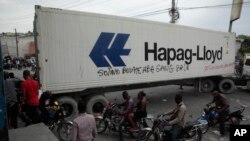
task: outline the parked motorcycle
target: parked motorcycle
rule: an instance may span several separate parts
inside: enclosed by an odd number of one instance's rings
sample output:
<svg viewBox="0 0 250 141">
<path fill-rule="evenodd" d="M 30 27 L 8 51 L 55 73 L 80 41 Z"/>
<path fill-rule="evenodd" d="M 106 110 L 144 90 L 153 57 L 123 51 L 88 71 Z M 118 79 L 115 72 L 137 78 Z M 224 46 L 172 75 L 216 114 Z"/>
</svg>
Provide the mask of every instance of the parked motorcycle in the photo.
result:
<svg viewBox="0 0 250 141">
<path fill-rule="evenodd" d="M 67 121 L 63 118 L 66 116 L 66 112 L 63 107 L 61 107 L 59 103 L 56 101 L 51 102 L 50 95 L 50 93 L 48 92 L 44 92 L 46 93 L 43 93 L 40 99 L 40 107 L 42 120 L 44 123 L 44 124 L 48 126 L 50 130 L 58 129 L 57 130 L 57 132 L 60 140 L 63 141 L 67 141 L 71 140 L 71 137 L 73 124 L 71 121 Z"/>
<path fill-rule="evenodd" d="M 95 117 L 96 121 L 97 133 L 100 134 L 101 134 L 107 130 L 105 129 L 108 129 L 116 132 L 120 132 L 128 134 L 132 137 L 136 138 L 139 140 L 140 140 L 145 137 L 146 134 L 143 132 L 148 130 L 148 126 L 146 122 L 147 117 L 140 119 L 140 120 L 136 122 L 139 128 L 139 130 L 137 131 L 130 131 L 129 128 L 131 127 L 127 119 L 123 116 L 119 114 L 119 110 L 120 111 L 117 104 L 115 103 L 109 103 L 105 109 L 104 107 L 104 111 L 102 116 L 100 115 Z"/>
<path fill-rule="evenodd" d="M 158 117 L 154 119 L 154 123 L 151 131 L 148 132 L 146 136 L 145 141 L 171 141 L 171 136 L 172 132 L 171 130 L 171 126 L 166 126 L 162 123 L 166 122 L 166 120 L 163 120 L 164 115 L 159 115 Z M 180 135 L 177 140 L 180 141 L 201 141 L 202 137 L 201 129 L 199 127 L 200 125 L 195 122 L 188 122 L 184 128 L 183 129 Z"/>
<path fill-rule="evenodd" d="M 206 124 L 202 124 L 204 125 L 200 126 L 201 129 L 203 134 L 207 132 L 209 128 L 210 127 L 214 126 L 218 123 L 220 119 L 219 114 L 215 109 L 215 107 L 211 107 L 210 105 L 207 105 L 206 108 L 204 108 L 203 114 L 195 121 L 197 122 L 204 123 L 208 123 Z M 228 129 L 229 127 L 229 125 L 239 125 L 243 119 L 243 115 L 242 114 L 246 107 L 242 106 L 235 111 L 228 114 L 226 118 L 226 122 L 225 124 Z"/>
</svg>

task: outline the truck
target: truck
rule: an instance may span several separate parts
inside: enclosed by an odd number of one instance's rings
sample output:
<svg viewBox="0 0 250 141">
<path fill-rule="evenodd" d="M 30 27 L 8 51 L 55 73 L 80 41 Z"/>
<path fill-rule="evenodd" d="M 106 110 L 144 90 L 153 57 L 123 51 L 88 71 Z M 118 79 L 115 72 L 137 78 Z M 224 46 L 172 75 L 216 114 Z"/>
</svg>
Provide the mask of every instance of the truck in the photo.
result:
<svg viewBox="0 0 250 141">
<path fill-rule="evenodd" d="M 244 54 L 243 67 L 243 74 L 241 75 L 246 76 L 250 76 L 250 53 L 246 53 Z"/>
<path fill-rule="evenodd" d="M 210 92 L 217 89 L 223 93 L 232 93 L 235 88 L 234 79 L 230 76 L 234 74 L 236 33 L 221 32 L 160 22 L 117 16 L 67 10 L 37 6 L 35 6 L 34 32 L 35 36 L 38 81 L 41 85 L 42 91 L 51 91 L 54 97 L 66 108 L 69 119 L 77 115 L 77 101 L 84 100 L 87 105 L 87 111 L 91 113 L 100 112 L 108 102 L 104 94 L 108 92 L 128 90 L 133 89 L 174 84 L 187 85 L 192 85 L 200 91 L 205 92 Z"/>
</svg>

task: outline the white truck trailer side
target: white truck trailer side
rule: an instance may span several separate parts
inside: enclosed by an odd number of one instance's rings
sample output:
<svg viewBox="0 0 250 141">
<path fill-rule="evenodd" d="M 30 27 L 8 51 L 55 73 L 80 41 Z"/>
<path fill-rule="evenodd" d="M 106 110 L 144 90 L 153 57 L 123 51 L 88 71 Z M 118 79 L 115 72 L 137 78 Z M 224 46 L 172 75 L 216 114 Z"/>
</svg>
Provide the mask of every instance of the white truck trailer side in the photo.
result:
<svg viewBox="0 0 250 141">
<path fill-rule="evenodd" d="M 225 93 L 232 92 L 234 85 L 233 81 L 227 78 L 221 77 L 224 75 L 229 75 L 234 73 L 235 41 L 235 34 L 201 29 L 165 23 L 122 17 L 81 12 L 35 6 L 36 13 L 34 25 L 35 37 L 37 52 L 39 80 L 42 86 L 43 91 L 50 90 L 69 110 L 69 115 L 74 116 L 77 112 L 76 103 L 80 96 L 86 100 L 89 112 L 93 112 L 93 107 L 97 106 L 105 105 L 107 101 L 103 94 L 108 91 L 115 91 L 143 87 L 160 85 L 171 84 L 177 84 L 183 80 L 194 80 L 191 82 L 198 82 L 200 90 L 207 92 L 211 91 L 216 88 L 216 84 L 219 85 L 218 89 Z"/>
</svg>

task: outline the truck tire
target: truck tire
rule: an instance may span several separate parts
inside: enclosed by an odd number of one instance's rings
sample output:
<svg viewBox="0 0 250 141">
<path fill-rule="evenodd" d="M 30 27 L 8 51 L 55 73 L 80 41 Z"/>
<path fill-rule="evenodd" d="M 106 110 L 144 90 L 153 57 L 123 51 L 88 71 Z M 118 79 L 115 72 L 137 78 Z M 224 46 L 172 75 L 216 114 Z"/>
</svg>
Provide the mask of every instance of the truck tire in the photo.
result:
<svg viewBox="0 0 250 141">
<path fill-rule="evenodd" d="M 220 92 L 225 93 L 223 94 L 228 94 L 233 92 L 235 89 L 235 85 L 233 80 L 229 79 L 222 79 L 219 84 L 219 88 Z"/>
<path fill-rule="evenodd" d="M 71 97 L 63 96 L 65 97 L 59 97 L 57 100 L 60 104 L 65 110 L 66 111 L 66 115 L 65 119 L 67 120 L 71 120 L 78 115 L 77 102 L 76 100 Z"/>
<path fill-rule="evenodd" d="M 96 95 L 88 97 L 85 101 L 87 104 L 87 112 L 92 114 L 95 113 L 102 113 L 105 106 L 107 105 L 108 101 L 105 96 L 101 95 Z"/>
<path fill-rule="evenodd" d="M 208 79 L 203 79 L 201 82 L 201 91 L 206 93 L 209 92 L 213 91 L 215 87 L 215 85 L 213 81 L 214 80 Z"/>
</svg>

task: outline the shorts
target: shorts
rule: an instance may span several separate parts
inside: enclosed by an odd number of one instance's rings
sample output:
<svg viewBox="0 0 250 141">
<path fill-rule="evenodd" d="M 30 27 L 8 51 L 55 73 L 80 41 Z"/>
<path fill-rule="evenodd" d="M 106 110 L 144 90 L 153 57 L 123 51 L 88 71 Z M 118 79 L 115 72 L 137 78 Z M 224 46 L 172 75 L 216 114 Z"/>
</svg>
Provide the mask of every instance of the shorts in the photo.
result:
<svg viewBox="0 0 250 141">
<path fill-rule="evenodd" d="M 135 119 L 138 120 L 147 116 L 147 112 L 143 111 L 144 112 L 140 111 L 136 111 L 134 114 Z"/>
</svg>

